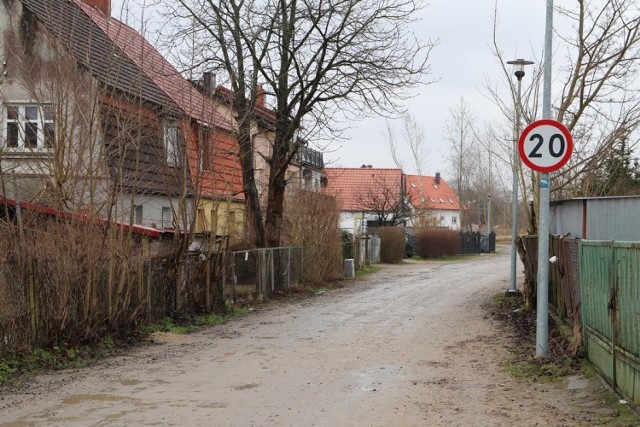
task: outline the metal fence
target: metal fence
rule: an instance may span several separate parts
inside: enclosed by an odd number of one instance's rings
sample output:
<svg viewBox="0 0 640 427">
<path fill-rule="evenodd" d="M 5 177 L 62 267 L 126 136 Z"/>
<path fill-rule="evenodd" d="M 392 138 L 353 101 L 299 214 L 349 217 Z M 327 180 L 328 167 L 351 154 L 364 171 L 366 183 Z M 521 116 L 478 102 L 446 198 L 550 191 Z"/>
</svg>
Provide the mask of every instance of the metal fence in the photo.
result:
<svg viewBox="0 0 640 427">
<path fill-rule="evenodd" d="M 239 294 L 254 298 L 270 297 L 274 292 L 281 291 L 300 285 L 304 282 L 304 249 L 300 247 L 284 247 L 282 248 L 269 248 L 237 251 L 228 253 L 225 260 L 223 278 L 223 287 L 225 291 L 225 298 L 238 302 Z"/>
<path fill-rule="evenodd" d="M 460 241 L 458 253 L 461 254 L 471 254 L 485 252 L 495 252 L 496 238 L 494 231 L 488 234 L 488 235 L 477 232 L 460 232 Z"/>
<path fill-rule="evenodd" d="M 584 326 L 584 342 L 587 355 L 589 359 L 612 387 L 636 404 L 640 404 L 640 243 L 607 242 L 599 241 L 580 241 L 580 273 L 582 308 L 582 319 Z"/>
</svg>

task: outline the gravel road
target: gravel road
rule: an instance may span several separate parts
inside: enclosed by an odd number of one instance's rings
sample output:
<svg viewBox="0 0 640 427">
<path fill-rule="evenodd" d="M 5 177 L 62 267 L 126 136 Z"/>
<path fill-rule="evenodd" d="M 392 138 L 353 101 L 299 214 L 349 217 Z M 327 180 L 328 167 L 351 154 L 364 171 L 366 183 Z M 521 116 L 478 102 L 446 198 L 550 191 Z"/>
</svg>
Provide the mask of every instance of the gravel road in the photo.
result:
<svg viewBox="0 0 640 427">
<path fill-rule="evenodd" d="M 131 426 L 135 425 L 234 426 L 559 426 L 587 425 L 599 415 L 595 396 L 597 384 L 581 390 L 567 390 L 564 384 L 537 384 L 517 379 L 504 372 L 500 364 L 508 355 L 508 336 L 483 310 L 482 303 L 507 288 L 509 268 L 508 248 L 501 248 L 497 254 L 482 255 L 449 262 L 406 262 L 401 265 L 382 265 L 382 271 L 363 282 L 298 301 L 272 304 L 233 321 L 190 335 L 156 334 L 157 345 L 139 348 L 124 356 L 111 359 L 92 368 L 41 375 L 20 394 L 0 396 L 0 426 Z"/>
</svg>

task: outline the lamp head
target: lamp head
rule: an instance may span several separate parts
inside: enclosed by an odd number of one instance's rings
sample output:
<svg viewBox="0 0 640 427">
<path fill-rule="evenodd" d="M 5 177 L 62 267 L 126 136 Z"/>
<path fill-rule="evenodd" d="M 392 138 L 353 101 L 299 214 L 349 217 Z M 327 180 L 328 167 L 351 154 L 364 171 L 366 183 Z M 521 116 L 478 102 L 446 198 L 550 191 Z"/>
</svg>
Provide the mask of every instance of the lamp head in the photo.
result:
<svg viewBox="0 0 640 427">
<path fill-rule="evenodd" d="M 507 64 L 515 66 L 514 67 L 514 74 L 518 80 L 519 81 L 524 77 L 525 73 L 524 68 L 526 65 L 530 65 L 534 64 L 534 62 L 523 59 L 515 59 L 517 60 L 508 61 Z"/>
</svg>

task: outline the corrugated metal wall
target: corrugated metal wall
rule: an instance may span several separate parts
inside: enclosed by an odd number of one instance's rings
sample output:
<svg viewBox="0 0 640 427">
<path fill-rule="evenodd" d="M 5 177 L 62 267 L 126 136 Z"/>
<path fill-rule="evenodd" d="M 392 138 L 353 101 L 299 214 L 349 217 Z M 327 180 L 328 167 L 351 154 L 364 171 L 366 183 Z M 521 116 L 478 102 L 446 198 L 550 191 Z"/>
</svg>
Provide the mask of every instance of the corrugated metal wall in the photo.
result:
<svg viewBox="0 0 640 427">
<path fill-rule="evenodd" d="M 595 240 L 640 241 L 640 222 L 639 218 L 640 208 L 640 196 L 626 197 L 589 198 L 558 201 L 553 203 L 550 208 L 550 233 L 561 235 L 568 233 L 573 237 Z M 586 215 L 586 225 L 583 226 L 583 219 Z M 581 235 L 584 227 L 587 236 Z"/>
<path fill-rule="evenodd" d="M 567 233 L 571 233 L 571 237 L 580 238 L 582 235 L 582 222 L 583 200 L 570 200 L 568 201 L 563 201 L 561 205 L 551 206 L 550 217 L 550 233 L 552 234 L 563 235 Z"/>
<path fill-rule="evenodd" d="M 580 244 L 580 266 L 582 309 L 582 318 L 584 326 L 584 340 L 588 358 L 611 385 L 636 404 L 640 403 L 640 243 L 625 243 L 582 240 Z"/>
<path fill-rule="evenodd" d="M 621 198 L 587 199 L 587 238 L 592 240 L 640 241 L 640 220 L 639 216 L 640 212 L 640 198 Z"/>
</svg>

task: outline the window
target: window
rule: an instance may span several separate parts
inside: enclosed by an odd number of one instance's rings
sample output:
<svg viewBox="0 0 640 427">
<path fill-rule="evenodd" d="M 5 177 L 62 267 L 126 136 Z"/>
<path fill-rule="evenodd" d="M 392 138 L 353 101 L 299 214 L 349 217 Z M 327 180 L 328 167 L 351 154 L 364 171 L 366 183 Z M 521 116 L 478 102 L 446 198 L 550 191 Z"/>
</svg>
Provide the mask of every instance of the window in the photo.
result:
<svg viewBox="0 0 640 427">
<path fill-rule="evenodd" d="M 55 131 L 53 113 L 53 108 L 49 105 L 15 104 L 10 104 L 6 106 L 5 115 L 5 130 L 4 139 L 7 148 L 22 149 L 49 149 L 53 148 L 55 140 Z"/>
<path fill-rule="evenodd" d="M 202 208 L 198 208 L 197 211 L 197 222 L 198 226 L 197 227 L 197 231 L 203 232 L 207 231 L 207 221 L 205 215 L 205 210 Z"/>
<path fill-rule="evenodd" d="M 169 229 L 173 228 L 173 216 L 172 209 L 169 207 L 163 207 L 162 210 L 162 228 L 165 229 Z"/>
<path fill-rule="evenodd" d="M 134 224 L 138 225 L 142 224 L 143 220 L 143 206 L 139 205 L 136 205 L 134 209 Z"/>
<path fill-rule="evenodd" d="M 234 237 L 236 230 L 236 212 L 232 211 L 228 213 L 228 236 Z"/>
<path fill-rule="evenodd" d="M 218 216 L 217 211 L 216 209 L 212 209 L 211 212 L 211 230 L 214 235 L 218 235 L 217 226 L 217 221 L 218 219 L 217 214 Z"/>
<path fill-rule="evenodd" d="M 455 224 L 453 225 L 457 224 L 457 218 L 458 217 L 454 216 L 452 218 L 452 224 Z"/>
<path fill-rule="evenodd" d="M 166 159 L 169 166 L 175 166 L 179 165 L 179 134 L 177 122 L 173 120 L 166 120 L 164 128 L 164 144 Z"/>
</svg>

